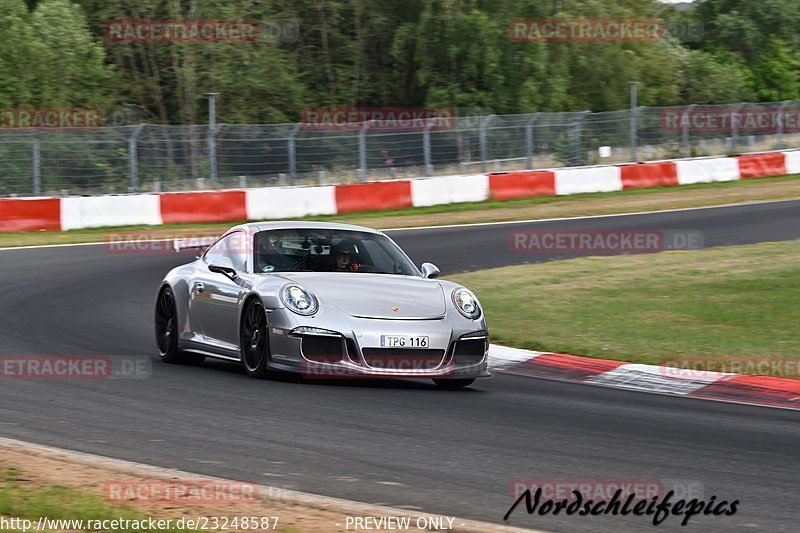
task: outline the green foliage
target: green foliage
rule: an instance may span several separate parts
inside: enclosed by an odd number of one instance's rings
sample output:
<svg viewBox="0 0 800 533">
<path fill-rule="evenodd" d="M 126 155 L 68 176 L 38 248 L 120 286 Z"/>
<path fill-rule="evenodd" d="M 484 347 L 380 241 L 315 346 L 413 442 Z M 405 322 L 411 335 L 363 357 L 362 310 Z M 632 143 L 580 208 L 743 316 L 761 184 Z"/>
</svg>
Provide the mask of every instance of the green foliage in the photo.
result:
<svg viewBox="0 0 800 533">
<path fill-rule="evenodd" d="M 219 92 L 219 122 L 258 123 L 297 121 L 303 108 L 333 106 L 358 107 L 456 107 L 510 114 L 540 111 L 612 110 L 628 107 L 628 81 L 639 81 L 639 104 L 659 106 L 729 102 L 751 99 L 772 100 L 800 98 L 800 13 L 794 0 L 700 0 L 695 7 L 681 11 L 653 0 L 579 0 L 544 2 L 539 0 L 193 0 L 178 2 L 163 0 L 45 0 L 26 3 L 22 0 L 0 0 L 0 108 L 114 106 L 137 107 L 146 121 L 166 123 L 200 123 L 205 120 L 207 92 Z M 104 40 L 103 29 L 108 20 L 244 19 L 262 22 L 262 29 L 295 26 L 298 32 L 275 39 L 263 34 L 256 42 L 222 43 L 115 43 Z M 670 32 L 661 42 L 511 42 L 507 25 L 515 18 L 662 18 Z"/>
<path fill-rule="evenodd" d="M 792 50 L 784 41 L 774 38 L 758 63 L 750 68 L 749 84 L 759 100 L 770 101 L 800 99 L 800 50 Z"/>
<path fill-rule="evenodd" d="M 697 16 L 704 24 L 706 32 L 700 47 L 708 51 L 726 51 L 728 56 L 739 62 L 744 73 L 749 89 L 758 100 L 771 101 L 797 98 L 800 93 L 800 34 L 796 31 L 800 24 L 800 11 L 795 0 L 702 0 L 697 7 Z M 720 65 L 728 64 L 723 60 L 719 60 Z"/>
<path fill-rule="evenodd" d="M 75 108 L 105 107 L 114 103 L 116 79 L 113 66 L 106 63 L 104 50 L 89 30 L 81 8 L 67 0 L 48 0 L 38 3 L 34 11 L 29 13 L 22 0 L 0 0 L 0 107 Z"/>
<path fill-rule="evenodd" d="M 23 0 L 0 0 L 0 108 L 12 108 L 28 102 L 30 98 L 31 84 L 28 69 L 30 62 L 31 47 L 33 42 L 28 13 Z"/>
<path fill-rule="evenodd" d="M 769 49 L 770 41 L 777 39 L 783 41 L 793 50 L 800 50 L 800 36 L 797 32 L 800 22 L 800 12 L 797 8 L 797 0 L 702 0 L 698 4 L 697 15 L 705 23 L 705 35 L 704 46 L 708 47 L 712 46 L 736 52 L 749 63 L 757 62 L 763 53 Z"/>
<path fill-rule="evenodd" d="M 703 103 L 712 104 L 732 102 L 746 100 L 752 96 L 747 88 L 746 77 L 746 68 L 740 63 L 735 55 L 729 52 L 719 52 L 715 55 L 699 50 L 678 49 L 676 54 L 679 67 L 679 88 L 682 104 Z"/>
<path fill-rule="evenodd" d="M 105 62 L 105 53 L 102 47 L 89 32 L 81 7 L 66 0 L 46 0 L 38 4 L 31 17 L 31 27 L 34 38 L 32 49 L 34 60 L 30 66 L 32 74 L 34 105 L 41 107 L 98 107 L 112 103 L 110 92 L 116 80 L 112 70 Z"/>
</svg>

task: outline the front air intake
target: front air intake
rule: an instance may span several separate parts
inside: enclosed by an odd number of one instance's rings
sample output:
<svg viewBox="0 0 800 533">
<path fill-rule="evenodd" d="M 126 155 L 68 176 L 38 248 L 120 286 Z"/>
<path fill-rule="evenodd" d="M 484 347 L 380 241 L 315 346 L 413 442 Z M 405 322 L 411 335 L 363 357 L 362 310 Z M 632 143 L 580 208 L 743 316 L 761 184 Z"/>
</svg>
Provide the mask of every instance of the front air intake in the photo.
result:
<svg viewBox="0 0 800 533">
<path fill-rule="evenodd" d="M 454 361 L 456 365 L 473 365 L 481 363 L 487 349 L 487 340 L 485 337 L 481 338 L 475 338 L 463 337 L 455 343 L 454 354 Z"/>
<path fill-rule="evenodd" d="M 343 338 L 339 337 L 314 335 L 301 335 L 301 350 L 304 357 L 310 361 L 320 363 L 337 363 L 342 361 L 345 349 Z"/>
</svg>

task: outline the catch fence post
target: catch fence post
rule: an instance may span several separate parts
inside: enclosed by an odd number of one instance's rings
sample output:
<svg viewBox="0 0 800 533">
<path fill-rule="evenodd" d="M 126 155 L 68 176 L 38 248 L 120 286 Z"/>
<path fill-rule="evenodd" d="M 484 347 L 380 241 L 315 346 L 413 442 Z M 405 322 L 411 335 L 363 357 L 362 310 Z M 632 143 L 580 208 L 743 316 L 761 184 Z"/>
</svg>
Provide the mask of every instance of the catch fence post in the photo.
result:
<svg viewBox="0 0 800 533">
<path fill-rule="evenodd" d="M 483 173 L 487 172 L 487 140 L 486 129 L 488 125 L 495 116 L 496 115 L 490 115 L 485 117 L 484 117 L 480 124 L 479 137 L 481 164 L 481 172 Z"/>
<path fill-rule="evenodd" d="M 128 139 L 129 171 L 130 186 L 129 188 L 131 193 L 134 193 L 138 191 L 138 156 L 137 152 L 138 148 L 138 137 L 145 125 L 144 124 L 140 124 L 134 127 Z"/>
<path fill-rule="evenodd" d="M 296 184 L 297 177 L 296 158 L 296 143 L 295 138 L 302 124 L 303 123 L 297 123 L 290 133 L 288 140 L 288 150 L 290 177 L 292 184 Z"/>
<path fill-rule="evenodd" d="M 32 140 L 32 174 L 33 184 L 32 182 L 33 195 L 41 195 L 41 167 L 40 144 L 40 138 L 39 133 L 34 133 Z"/>
<path fill-rule="evenodd" d="M 682 134 L 682 138 L 683 156 L 687 158 L 691 156 L 691 149 L 689 132 L 689 128 L 691 112 L 695 106 L 694 103 L 686 108 L 683 115 Z"/>
<path fill-rule="evenodd" d="M 529 169 L 533 169 L 535 145 L 534 144 L 534 126 L 542 114 L 537 111 L 526 124 L 526 167 Z"/>
</svg>

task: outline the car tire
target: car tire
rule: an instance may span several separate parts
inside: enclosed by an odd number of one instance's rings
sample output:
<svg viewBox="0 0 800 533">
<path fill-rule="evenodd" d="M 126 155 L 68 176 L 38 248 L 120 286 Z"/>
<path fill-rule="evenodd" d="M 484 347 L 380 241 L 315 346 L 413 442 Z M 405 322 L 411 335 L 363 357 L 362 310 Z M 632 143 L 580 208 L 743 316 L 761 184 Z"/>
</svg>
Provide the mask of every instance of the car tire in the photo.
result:
<svg viewBox="0 0 800 533">
<path fill-rule="evenodd" d="M 240 349 L 242 365 L 249 377 L 261 379 L 269 375 L 268 361 L 270 352 L 268 326 L 265 310 L 260 300 L 252 299 L 248 303 L 242 316 L 240 331 Z"/>
<path fill-rule="evenodd" d="M 441 388 L 446 389 L 458 389 L 467 387 L 471 385 L 475 382 L 474 378 L 470 379 L 433 379 L 434 383 Z"/>
<path fill-rule="evenodd" d="M 164 287 L 160 292 L 156 302 L 155 317 L 155 324 L 156 342 L 160 360 L 168 363 L 191 364 L 201 364 L 205 358 L 204 355 L 184 353 L 178 349 L 178 327 L 177 310 L 173 290 L 169 287 Z"/>
</svg>

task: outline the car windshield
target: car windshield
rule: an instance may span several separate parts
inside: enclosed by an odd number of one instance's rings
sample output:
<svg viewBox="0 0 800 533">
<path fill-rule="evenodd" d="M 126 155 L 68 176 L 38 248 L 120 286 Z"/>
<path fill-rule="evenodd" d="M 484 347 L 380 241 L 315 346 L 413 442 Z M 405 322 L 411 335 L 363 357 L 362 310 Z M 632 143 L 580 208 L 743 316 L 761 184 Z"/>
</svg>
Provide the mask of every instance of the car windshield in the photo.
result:
<svg viewBox="0 0 800 533">
<path fill-rule="evenodd" d="M 260 273 L 301 271 L 324 272 L 353 272 L 420 276 L 419 271 L 396 245 L 386 237 L 376 233 L 342 230 L 296 229 L 282 229 L 262 231 L 254 235 L 254 258 L 255 272 Z"/>
</svg>

